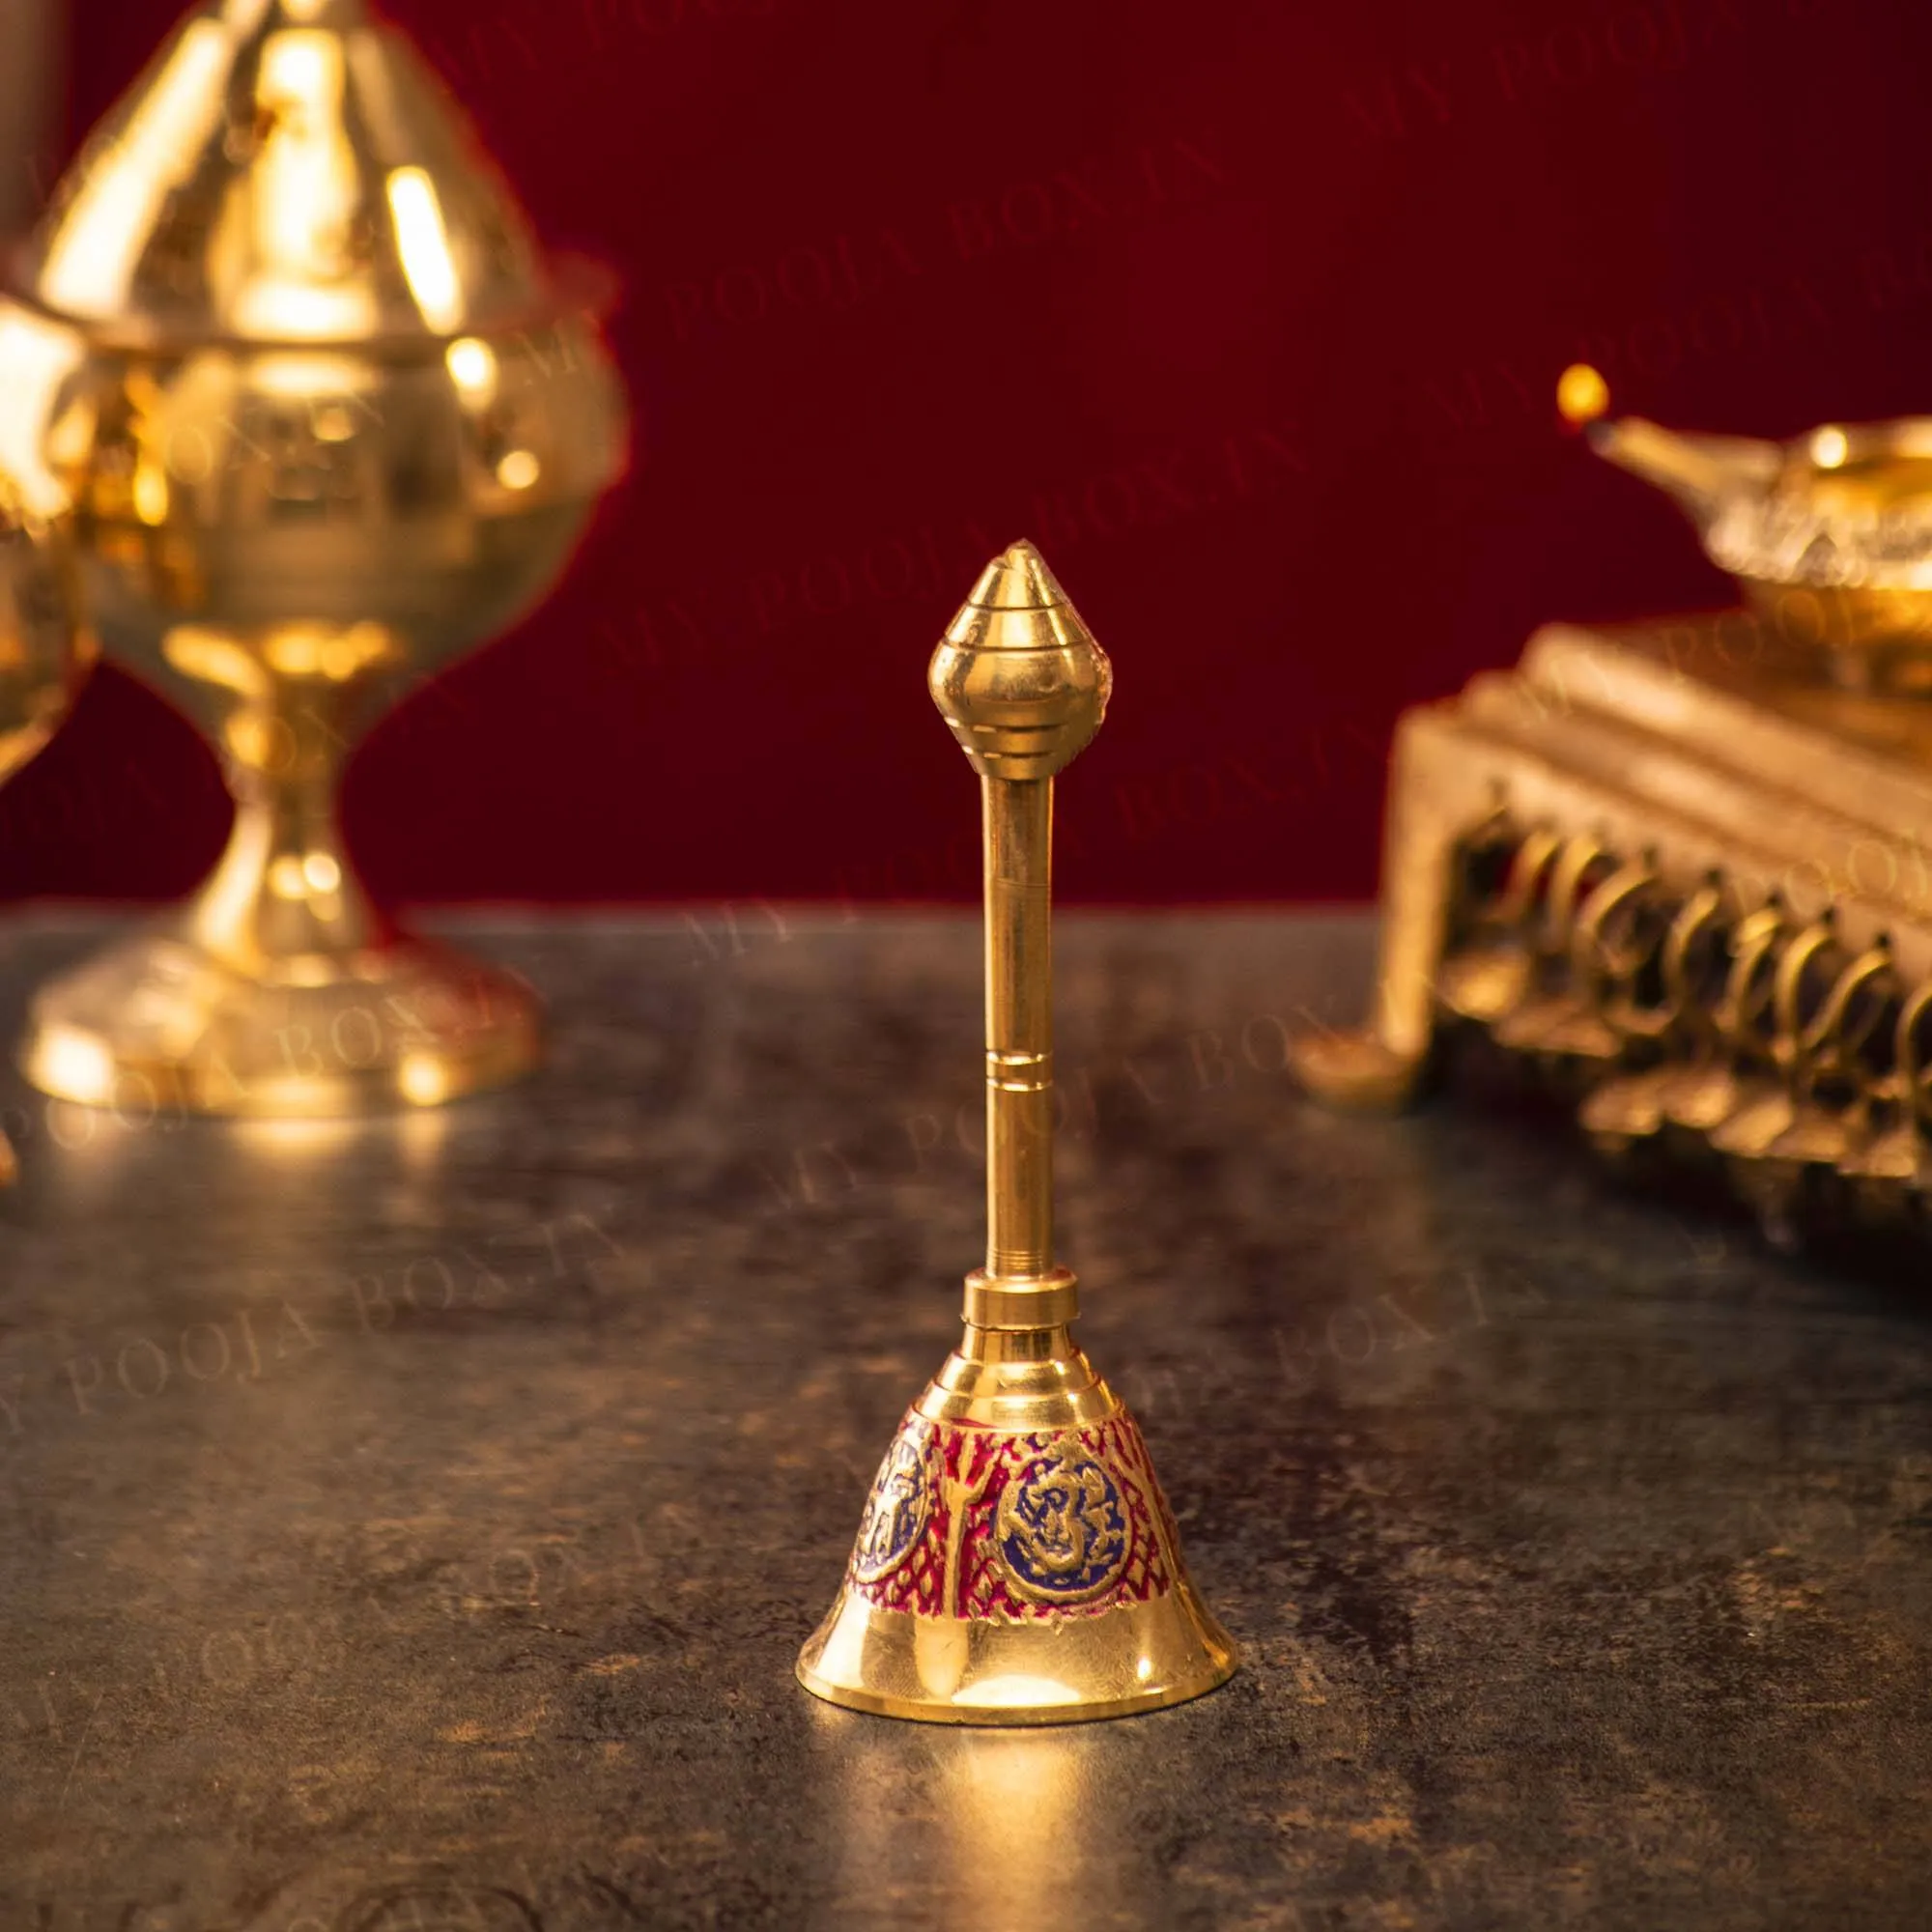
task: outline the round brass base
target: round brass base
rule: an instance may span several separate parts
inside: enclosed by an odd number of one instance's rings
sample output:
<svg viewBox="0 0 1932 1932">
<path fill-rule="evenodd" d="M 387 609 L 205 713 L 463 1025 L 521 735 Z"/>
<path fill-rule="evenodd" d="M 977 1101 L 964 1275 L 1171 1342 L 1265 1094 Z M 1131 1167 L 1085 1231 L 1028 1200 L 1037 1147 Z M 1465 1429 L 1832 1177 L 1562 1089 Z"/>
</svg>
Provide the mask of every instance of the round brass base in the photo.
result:
<svg viewBox="0 0 1932 1932">
<path fill-rule="evenodd" d="M 835 1704 L 878 1715 L 954 1724 L 1039 1725 L 1121 1717 L 1188 1701 L 1221 1686 L 1236 1669 L 1235 1648 L 1184 1579 L 1169 1594 L 1094 1615 L 1020 1623 L 959 1619 L 879 1609 L 846 1589 L 798 1660 L 797 1676 L 807 1690 Z"/>
<path fill-rule="evenodd" d="M 49 983 L 33 1002 L 19 1062 L 28 1080 L 55 1097 L 149 1116 L 157 1110 L 275 1118 L 337 1116 L 437 1103 L 517 1078 L 536 1065 L 541 1037 L 538 1002 L 524 982 L 434 946 L 408 939 L 345 954 L 296 954 L 255 974 L 240 971 L 168 926 L 136 934 Z"/>
</svg>

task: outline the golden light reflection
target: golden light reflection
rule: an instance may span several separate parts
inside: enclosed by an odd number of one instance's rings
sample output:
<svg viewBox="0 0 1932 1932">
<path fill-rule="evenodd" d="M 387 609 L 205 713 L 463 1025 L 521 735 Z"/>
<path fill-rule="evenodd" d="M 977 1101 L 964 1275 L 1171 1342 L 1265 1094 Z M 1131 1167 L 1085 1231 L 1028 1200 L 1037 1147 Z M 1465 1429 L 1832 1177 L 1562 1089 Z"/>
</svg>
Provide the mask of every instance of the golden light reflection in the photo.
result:
<svg viewBox="0 0 1932 1932">
<path fill-rule="evenodd" d="M 1810 456 L 1816 467 L 1829 469 L 1842 467 L 1849 454 L 1849 441 L 1844 430 L 1834 426 L 1824 426 L 1815 431 L 1810 441 Z"/>
<path fill-rule="evenodd" d="M 1563 420 L 1575 427 L 1580 427 L 1603 416 L 1608 410 L 1610 398 L 1606 381 L 1597 369 L 1587 363 L 1577 363 L 1565 368 L 1558 380 L 1556 398 L 1558 411 Z"/>
<path fill-rule="evenodd" d="M 0 368 L 7 370 L 7 381 L 0 384 L 0 469 L 8 473 L 24 508 L 44 518 L 59 515 L 69 506 L 69 493 L 50 465 L 47 432 L 63 385 L 84 358 L 87 347 L 77 332 L 8 303 L 0 308 Z"/>
<path fill-rule="evenodd" d="M 958 1704 L 1006 1709 L 1041 1707 L 1073 1704 L 1081 1702 L 1081 1693 L 1076 1688 L 1058 1680 L 1036 1676 L 1010 1673 L 982 1679 L 954 1692 L 953 1701 Z"/>
<path fill-rule="evenodd" d="M 278 769 L 292 760 L 292 740 L 286 725 L 270 714 L 244 709 L 223 723 L 220 739 L 242 770 L 265 772 Z"/>
<path fill-rule="evenodd" d="M 304 902 L 313 916 L 325 922 L 339 918 L 342 908 L 338 894 L 342 876 L 340 863 L 327 851 L 311 851 L 304 854 L 282 853 L 270 863 L 266 876 L 269 890 L 280 899 Z"/>
<path fill-rule="evenodd" d="M 90 1105 L 103 1105 L 113 1094 L 116 1070 L 108 1054 L 96 1039 L 62 1029 L 48 1031 L 39 1042 L 40 1056 L 50 1077 L 58 1081 L 64 1093 Z"/>
<path fill-rule="evenodd" d="M 240 1122 L 238 1130 L 244 1144 L 283 1161 L 306 1163 L 354 1140 L 361 1129 L 361 1122 L 331 1111 L 336 1096 L 319 1086 L 308 1092 L 290 1082 L 291 1118 L 252 1119 Z M 304 1117 L 297 1112 L 307 1104 L 313 1107 Z"/>
<path fill-rule="evenodd" d="M 432 1102 L 412 1107 L 393 1120 L 396 1142 L 407 1171 L 412 1176 L 435 1173 L 448 1135 L 449 1118 L 447 1112 L 438 1110 Z"/>
<path fill-rule="evenodd" d="M 498 385 L 498 366 L 496 353 L 489 343 L 475 337 L 464 337 L 450 343 L 445 353 L 446 366 L 466 404 L 475 408 L 485 408 L 495 399 Z"/>
<path fill-rule="evenodd" d="M 185 676 L 251 696 L 264 696 L 269 686 L 263 667 L 236 640 L 224 633 L 197 625 L 176 625 L 168 631 L 162 644 L 163 661 Z"/>
<path fill-rule="evenodd" d="M 132 483 L 132 499 L 135 513 L 141 522 L 151 526 L 159 526 L 167 522 L 170 502 L 170 494 L 164 469 L 144 450 L 137 459 Z"/>
<path fill-rule="evenodd" d="M 539 459 L 527 449 L 517 449 L 506 453 L 497 464 L 496 472 L 498 482 L 506 489 L 520 491 L 528 488 L 536 482 L 541 472 Z"/>
<path fill-rule="evenodd" d="M 290 623 L 276 628 L 264 644 L 264 662 L 277 674 L 290 677 L 320 678 L 331 683 L 346 683 L 396 654 L 396 639 L 386 626 L 368 620 L 350 626 Z"/>
<path fill-rule="evenodd" d="M 165 202 L 184 183 L 226 105 L 224 88 L 229 51 L 228 36 L 219 22 L 205 18 L 192 21 L 180 37 L 116 139 L 92 156 L 70 208 L 55 227 L 42 273 L 41 290 L 51 306 L 88 319 L 116 315 L 125 309 L 136 264 Z"/>
<path fill-rule="evenodd" d="M 449 1077 L 443 1064 L 434 1056 L 412 1054 L 405 1057 L 400 1064 L 397 1076 L 399 1090 L 405 1098 L 413 1104 L 425 1107 L 437 1106 L 448 1096 Z"/>
<path fill-rule="evenodd" d="M 1111 1779 L 1095 1776 L 1096 1757 L 1113 1726 L 1056 1726 L 1031 1730 L 900 1725 L 826 1711 L 810 1713 L 809 1736 L 818 1776 L 810 1780 L 813 1802 L 824 1807 L 814 1826 L 829 1837 L 841 1898 L 892 1896 L 915 1886 L 958 1894 L 958 1921 L 1003 1932 L 1008 1928 L 1088 1925 L 1095 1896 L 1115 1886 L 1137 1853 L 1122 1837 L 1120 1812 L 1102 1797 Z"/>
<path fill-rule="evenodd" d="M 238 955 L 242 950 L 236 942 L 255 934 L 260 884 L 272 854 L 275 831 L 270 813 L 242 811 L 237 813 L 229 844 L 192 915 L 198 931 L 219 935 Z M 225 735 L 231 753 L 245 768 L 260 769 L 250 763 L 242 730 L 253 715 L 245 712 L 232 722 Z"/>
<path fill-rule="evenodd" d="M 387 178 L 386 189 L 405 278 L 427 325 L 439 333 L 455 329 L 463 319 L 464 305 L 439 196 L 433 179 L 419 166 L 392 169 Z"/>
<path fill-rule="evenodd" d="M 347 335 L 366 330 L 376 319 L 372 293 L 363 278 L 353 276 L 346 242 L 360 200 L 361 186 L 355 153 L 344 124 L 345 72 L 342 41 L 330 32 L 298 27 L 270 34 L 263 43 L 256 83 L 257 117 L 265 131 L 247 181 L 251 246 L 244 258 L 246 278 L 234 297 L 237 322 L 248 333 L 299 338 Z"/>
<path fill-rule="evenodd" d="M 949 1821 L 953 1866 L 969 1899 L 965 1918 L 988 1925 L 1079 1923 L 1082 1904 L 1092 1897 L 1094 1863 L 1111 1863 L 1105 1827 L 1081 1806 L 1081 1767 L 1092 1743 L 1089 1735 L 1065 1729 L 1042 1731 L 960 1731 L 941 1748 L 940 1812 Z"/>
<path fill-rule="evenodd" d="M 249 391 L 309 407 L 319 398 L 353 399 L 370 384 L 368 364 L 347 355 L 318 349 L 257 354 L 249 358 L 244 368 Z M 353 423 L 347 422 L 343 402 L 324 402 L 317 408 L 344 412 L 345 434 L 353 434 Z"/>
</svg>

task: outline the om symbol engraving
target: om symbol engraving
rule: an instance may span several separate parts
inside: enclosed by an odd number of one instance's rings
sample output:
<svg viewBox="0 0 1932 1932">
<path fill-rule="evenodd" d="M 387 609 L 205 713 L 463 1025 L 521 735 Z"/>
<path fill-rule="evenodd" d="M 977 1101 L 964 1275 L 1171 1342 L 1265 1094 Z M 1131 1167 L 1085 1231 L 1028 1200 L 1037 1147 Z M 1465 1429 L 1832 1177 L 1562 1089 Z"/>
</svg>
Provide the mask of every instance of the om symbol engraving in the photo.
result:
<svg viewBox="0 0 1932 1932">
<path fill-rule="evenodd" d="M 879 1470 L 866 1506 L 852 1559 L 853 1575 L 863 1583 L 876 1582 L 892 1571 L 918 1543 L 925 1528 L 931 1503 L 931 1487 L 926 1466 L 926 1450 L 931 1433 L 928 1425 L 916 1434 L 909 1430 L 896 1436 Z"/>
<path fill-rule="evenodd" d="M 1114 1476 L 1100 1461 L 1075 1442 L 1037 1455 L 1008 1483 L 1000 1499 L 994 1542 L 1003 1565 L 1016 1587 L 1029 1597 L 1056 1604 L 1072 1605 L 1103 1595 L 1119 1581 L 1130 1555 L 1131 1532 L 1127 1508 Z"/>
</svg>

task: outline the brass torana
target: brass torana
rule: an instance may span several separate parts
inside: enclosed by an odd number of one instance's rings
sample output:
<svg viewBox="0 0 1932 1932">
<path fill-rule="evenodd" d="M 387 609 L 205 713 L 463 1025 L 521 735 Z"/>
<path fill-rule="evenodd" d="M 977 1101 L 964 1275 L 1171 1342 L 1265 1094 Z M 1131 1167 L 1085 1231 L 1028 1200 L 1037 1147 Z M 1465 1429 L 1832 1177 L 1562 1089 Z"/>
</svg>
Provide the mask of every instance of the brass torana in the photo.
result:
<svg viewBox="0 0 1932 1932">
<path fill-rule="evenodd" d="M 983 808 L 988 1237 L 985 1264 L 966 1278 L 963 1339 L 903 1421 L 875 1480 L 838 1601 L 799 1660 L 805 1688 L 836 1703 L 892 1716 L 955 1723 L 1036 1724 L 1117 1716 L 1175 1703 L 1214 1689 L 1235 1670 L 1235 1650 L 1196 1595 L 1181 1559 L 1177 1532 L 1135 1422 L 1070 1335 L 1078 1308 L 1075 1275 L 1055 1262 L 1052 1208 L 1051 829 L 1054 779 L 1098 730 L 1111 688 L 1110 666 L 1031 544 L 1016 544 L 991 562 L 937 648 L 928 675 L 931 695 L 980 779 Z"/>
<path fill-rule="evenodd" d="M 31 1079 L 62 1096 L 247 1113 L 303 1115 L 440 1099 L 522 1071 L 536 1053 L 537 1011 L 526 986 L 400 936 L 368 905 L 342 844 L 335 802 L 343 760 L 369 724 L 414 684 L 515 621 L 553 582 L 624 455 L 622 399 L 593 315 L 592 286 L 551 268 L 453 101 L 406 41 L 356 0 L 217 0 L 190 14 L 84 148 L 16 269 L 0 322 L 0 465 L 53 473 L 71 497 L 90 604 L 106 652 L 173 700 L 213 744 L 237 802 L 234 836 L 210 880 L 181 911 L 47 988 L 35 1005 L 23 1061 Z"/>
</svg>

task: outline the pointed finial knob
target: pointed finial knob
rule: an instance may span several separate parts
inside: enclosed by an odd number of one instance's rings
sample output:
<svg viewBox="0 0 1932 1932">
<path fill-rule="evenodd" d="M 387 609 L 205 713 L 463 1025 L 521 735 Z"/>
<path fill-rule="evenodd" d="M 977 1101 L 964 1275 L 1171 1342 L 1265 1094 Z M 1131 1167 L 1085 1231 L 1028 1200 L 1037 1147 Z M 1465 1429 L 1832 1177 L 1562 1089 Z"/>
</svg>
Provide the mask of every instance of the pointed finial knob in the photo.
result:
<svg viewBox="0 0 1932 1932">
<path fill-rule="evenodd" d="M 929 694 L 980 775 L 1013 781 L 1050 778 L 1071 761 L 1098 730 L 1111 690 L 1111 666 L 1031 542 L 1016 542 L 989 563 L 934 652 L 928 677 Z"/>
</svg>

